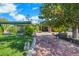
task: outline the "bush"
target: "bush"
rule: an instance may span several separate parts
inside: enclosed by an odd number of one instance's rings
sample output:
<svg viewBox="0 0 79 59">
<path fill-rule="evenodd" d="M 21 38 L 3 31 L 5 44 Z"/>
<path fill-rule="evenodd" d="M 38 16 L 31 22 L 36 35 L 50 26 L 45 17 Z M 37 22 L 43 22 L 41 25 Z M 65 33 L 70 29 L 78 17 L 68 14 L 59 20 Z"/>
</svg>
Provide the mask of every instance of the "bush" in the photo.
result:
<svg viewBox="0 0 79 59">
<path fill-rule="evenodd" d="M 60 27 L 53 27 L 52 31 L 53 30 L 55 32 L 60 32 L 67 31 L 69 29 L 66 27 L 62 26 Z"/>
<path fill-rule="evenodd" d="M 57 36 L 62 39 L 68 38 L 67 37 L 67 33 L 63 33 L 59 32 L 56 36 Z"/>
<path fill-rule="evenodd" d="M 28 36 L 17 36 L 19 37 L 13 36 L 10 36 L 6 37 L 0 37 L 0 56 L 23 56 L 24 51 L 25 52 L 23 48 L 24 48 L 24 43 L 26 42 L 30 42 L 28 43 L 32 44 L 32 37 Z"/>
<path fill-rule="evenodd" d="M 27 35 L 32 36 L 33 32 L 34 32 L 34 28 L 33 27 L 29 25 L 30 26 L 26 25 L 28 26 L 25 26 L 24 31 L 25 29 L 24 34 Z"/>
<path fill-rule="evenodd" d="M 1 27 L 0 28 L 0 35 L 3 33 Z"/>
<path fill-rule="evenodd" d="M 60 27 L 61 28 L 53 28 L 53 31 L 56 32 L 60 32 L 64 31 L 64 28 Z"/>
<path fill-rule="evenodd" d="M 17 31 L 17 26 L 12 26 L 14 27 L 11 27 L 7 30 L 11 33 L 10 34 L 16 35 Z"/>
</svg>

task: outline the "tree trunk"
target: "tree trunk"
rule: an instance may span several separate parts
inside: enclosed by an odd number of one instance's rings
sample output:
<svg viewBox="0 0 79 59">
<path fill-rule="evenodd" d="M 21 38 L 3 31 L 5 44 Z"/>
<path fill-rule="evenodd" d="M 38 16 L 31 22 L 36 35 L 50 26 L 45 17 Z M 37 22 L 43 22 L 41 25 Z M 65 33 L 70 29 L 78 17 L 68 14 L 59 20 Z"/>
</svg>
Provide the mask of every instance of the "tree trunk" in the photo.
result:
<svg viewBox="0 0 79 59">
<path fill-rule="evenodd" d="M 74 26 L 76 27 L 73 27 L 72 32 L 72 36 L 74 39 L 78 39 L 78 26 Z"/>
<path fill-rule="evenodd" d="M 50 25 L 48 28 L 48 32 L 52 32 Z"/>
<path fill-rule="evenodd" d="M 39 28 L 39 24 L 37 27 L 37 31 L 38 33 L 40 29 Z"/>
</svg>

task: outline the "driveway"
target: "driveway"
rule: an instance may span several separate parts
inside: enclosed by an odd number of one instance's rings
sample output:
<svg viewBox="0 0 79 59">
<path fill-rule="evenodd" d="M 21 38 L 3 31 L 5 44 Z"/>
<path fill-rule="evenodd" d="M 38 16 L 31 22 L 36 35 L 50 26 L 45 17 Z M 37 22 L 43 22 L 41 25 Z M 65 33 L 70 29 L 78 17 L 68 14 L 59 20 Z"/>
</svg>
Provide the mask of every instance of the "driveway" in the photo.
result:
<svg viewBox="0 0 79 59">
<path fill-rule="evenodd" d="M 32 53 L 33 56 L 79 56 L 79 46 L 69 42 L 59 39 L 58 39 L 53 35 L 50 33 L 44 32 L 46 33 L 42 32 L 44 33 L 37 33 L 35 39 L 36 37 L 36 43 L 34 51 Z"/>
</svg>

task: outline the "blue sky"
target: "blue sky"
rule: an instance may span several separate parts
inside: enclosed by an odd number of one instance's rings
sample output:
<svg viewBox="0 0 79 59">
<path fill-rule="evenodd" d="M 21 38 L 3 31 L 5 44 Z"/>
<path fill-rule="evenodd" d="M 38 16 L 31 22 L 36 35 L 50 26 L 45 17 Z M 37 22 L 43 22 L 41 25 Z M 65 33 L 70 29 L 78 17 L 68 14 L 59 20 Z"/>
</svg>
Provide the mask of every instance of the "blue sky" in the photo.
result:
<svg viewBox="0 0 79 59">
<path fill-rule="evenodd" d="M 18 10 L 23 9 L 21 11 L 23 12 L 19 12 L 25 15 L 29 15 L 28 14 L 31 16 L 37 16 L 39 14 L 40 10 L 39 11 L 41 4 L 38 4 L 34 3 L 36 4 L 32 3 L 23 4 L 25 3 L 21 4 L 14 4 L 17 5 Z"/>
<path fill-rule="evenodd" d="M 37 3 L 18 3 L 14 4 L 10 3 L 12 4 L 4 4 L 0 5 L 0 18 L 5 18 L 10 21 L 21 21 L 25 20 L 25 18 L 28 14 L 30 19 L 35 19 L 33 20 L 34 22 L 37 21 L 39 19 L 38 16 L 40 12 L 40 8 L 41 4 Z"/>
</svg>

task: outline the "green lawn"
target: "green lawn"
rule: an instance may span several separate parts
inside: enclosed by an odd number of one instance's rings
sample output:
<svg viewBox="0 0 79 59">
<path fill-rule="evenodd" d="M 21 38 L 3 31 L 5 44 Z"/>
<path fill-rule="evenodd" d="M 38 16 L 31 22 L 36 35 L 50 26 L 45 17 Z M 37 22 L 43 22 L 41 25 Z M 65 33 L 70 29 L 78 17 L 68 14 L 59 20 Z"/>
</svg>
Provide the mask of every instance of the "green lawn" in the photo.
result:
<svg viewBox="0 0 79 59">
<path fill-rule="evenodd" d="M 24 47 L 24 43 L 29 41 L 31 44 L 32 40 L 32 37 L 28 36 L 19 36 L 15 37 L 17 36 L 12 36 L 6 37 L 0 36 L 0 56 L 23 56 L 24 51 L 25 52 L 23 48 Z"/>
</svg>

